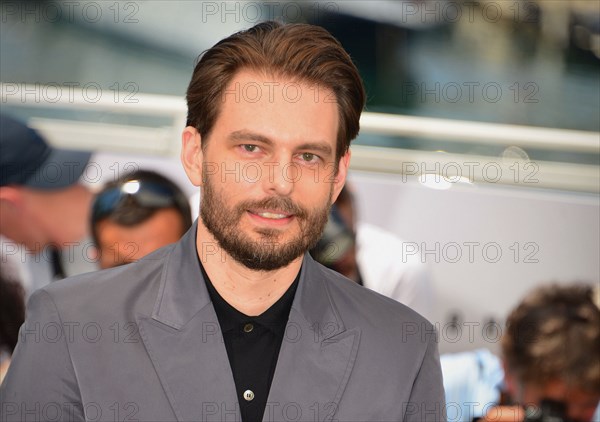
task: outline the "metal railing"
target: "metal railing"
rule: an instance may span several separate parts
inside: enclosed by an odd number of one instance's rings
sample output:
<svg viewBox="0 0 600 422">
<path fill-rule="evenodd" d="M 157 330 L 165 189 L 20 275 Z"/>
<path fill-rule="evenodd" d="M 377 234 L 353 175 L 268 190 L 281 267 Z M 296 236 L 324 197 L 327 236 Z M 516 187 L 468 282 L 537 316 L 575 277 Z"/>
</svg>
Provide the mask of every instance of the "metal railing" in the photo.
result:
<svg viewBox="0 0 600 422">
<path fill-rule="evenodd" d="M 55 86 L 11 84 L 1 83 L 0 88 L 2 108 L 21 107 L 65 110 L 64 114 L 87 111 L 118 115 L 142 116 L 166 118 L 168 123 L 159 127 L 105 123 L 57 118 L 32 117 L 28 123 L 44 133 L 53 144 L 71 148 L 171 156 L 179 154 L 181 128 L 185 125 L 186 107 L 184 98 L 136 93 L 133 97 L 128 92 L 97 96 L 92 99 L 82 90 L 71 88 L 57 96 L 60 87 Z M 428 151 L 353 145 L 352 169 L 365 171 L 417 176 L 425 173 L 438 175 L 450 182 L 496 183 L 600 193 L 600 167 L 596 165 L 522 159 Z M 361 119 L 361 134 L 381 134 L 389 136 L 435 139 L 448 147 L 454 143 L 481 144 L 519 148 L 592 154 L 600 155 L 600 132 L 592 132 L 463 121 L 365 112 Z M 470 169 L 492 169 L 492 174 Z M 50 99 L 44 93 L 52 92 Z"/>
</svg>

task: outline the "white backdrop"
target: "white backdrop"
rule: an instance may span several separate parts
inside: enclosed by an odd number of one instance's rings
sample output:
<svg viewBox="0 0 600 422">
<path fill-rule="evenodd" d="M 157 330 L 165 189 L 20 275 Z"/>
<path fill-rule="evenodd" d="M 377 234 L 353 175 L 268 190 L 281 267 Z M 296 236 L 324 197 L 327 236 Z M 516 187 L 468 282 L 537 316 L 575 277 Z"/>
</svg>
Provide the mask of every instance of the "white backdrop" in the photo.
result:
<svg viewBox="0 0 600 422">
<path fill-rule="evenodd" d="M 600 279 L 600 200 L 597 195 L 495 185 L 477 185 L 457 184 L 446 190 L 431 189 L 421 184 L 416 177 L 409 177 L 352 171 L 349 178 L 356 194 L 359 219 L 387 229 L 405 240 L 404 250 L 390 251 L 400 261 L 410 254 L 417 254 L 431 269 L 437 305 L 432 318 L 440 330 L 440 352 L 452 352 L 487 347 L 496 353 L 505 316 L 524 294 L 535 285 L 555 281 L 564 283 L 579 280 L 597 284 Z M 90 170 L 88 179 L 98 186 L 121 172 L 135 167 L 154 169 L 175 180 L 191 198 L 198 190 L 189 182 L 177 158 L 146 157 L 109 153 L 96 153 L 92 159 L 97 170 Z M 457 317 L 458 331 L 449 322 L 453 314 Z M 99 169 L 102 177 L 93 177 Z"/>
</svg>

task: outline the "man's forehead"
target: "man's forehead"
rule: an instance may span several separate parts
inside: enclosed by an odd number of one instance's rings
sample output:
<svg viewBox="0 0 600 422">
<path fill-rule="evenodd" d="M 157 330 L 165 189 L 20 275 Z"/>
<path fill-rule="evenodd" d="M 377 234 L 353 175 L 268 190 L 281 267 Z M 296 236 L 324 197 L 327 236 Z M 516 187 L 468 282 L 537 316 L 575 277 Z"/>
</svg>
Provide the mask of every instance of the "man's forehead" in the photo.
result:
<svg viewBox="0 0 600 422">
<path fill-rule="evenodd" d="M 244 70 L 236 74 L 223 92 L 218 114 L 214 129 L 221 132 L 222 136 L 230 138 L 235 134 L 244 133 L 275 140 L 281 136 L 298 139 L 307 142 L 324 141 L 335 144 L 337 137 L 339 118 L 337 103 L 328 100 L 334 96 L 331 90 L 318 88 L 304 81 L 280 75 L 270 75 L 263 73 Z M 246 136 L 249 140 L 253 137 Z"/>
<path fill-rule="evenodd" d="M 222 102 L 232 99 L 252 104 L 263 101 L 274 102 L 278 100 L 283 100 L 292 104 L 305 100 L 310 100 L 314 102 L 331 103 L 336 103 L 337 98 L 334 94 L 332 89 L 322 84 L 317 84 L 299 77 L 295 77 L 273 72 L 257 71 L 250 69 L 240 69 L 233 77 L 224 90 L 221 99 Z"/>
</svg>

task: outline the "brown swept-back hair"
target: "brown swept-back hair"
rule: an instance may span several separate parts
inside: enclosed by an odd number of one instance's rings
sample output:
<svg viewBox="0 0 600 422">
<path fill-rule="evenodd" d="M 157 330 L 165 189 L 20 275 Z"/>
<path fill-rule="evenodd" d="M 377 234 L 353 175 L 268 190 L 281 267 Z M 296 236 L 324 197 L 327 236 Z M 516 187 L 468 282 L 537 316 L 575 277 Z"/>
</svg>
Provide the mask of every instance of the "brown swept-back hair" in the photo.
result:
<svg viewBox="0 0 600 422">
<path fill-rule="evenodd" d="M 507 321 L 505 334 L 502 339 L 502 351 L 507 368 L 522 382 L 540 386 L 552 380 L 559 380 L 587 392 L 600 393 L 600 310 L 594 302 L 592 288 L 582 283 L 568 286 L 550 285 L 538 288 L 526 296 L 523 300 L 510 314 Z"/>
<path fill-rule="evenodd" d="M 291 78 L 331 90 L 335 95 L 339 113 L 339 123 L 336 152 L 336 163 L 348 149 L 351 141 L 358 135 L 360 115 L 365 104 L 365 90 L 357 69 L 350 57 L 337 40 L 327 31 L 321 27 L 305 24 L 283 24 L 272 20 L 258 24 L 247 30 L 236 33 L 222 40 L 203 54 L 195 67 L 187 92 L 187 102 L 188 108 L 187 125 L 195 127 L 206 141 L 219 114 L 224 92 L 234 75 L 243 69 Z"/>
</svg>

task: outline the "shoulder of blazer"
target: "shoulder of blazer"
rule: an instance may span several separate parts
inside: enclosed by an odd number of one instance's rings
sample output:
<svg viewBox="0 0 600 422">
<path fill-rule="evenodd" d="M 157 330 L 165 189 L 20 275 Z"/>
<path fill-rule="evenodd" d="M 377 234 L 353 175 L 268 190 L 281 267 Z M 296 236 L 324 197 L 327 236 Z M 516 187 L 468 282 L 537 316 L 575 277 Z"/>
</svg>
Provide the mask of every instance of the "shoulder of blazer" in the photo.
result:
<svg viewBox="0 0 600 422">
<path fill-rule="evenodd" d="M 89 318 L 112 314 L 116 316 L 125 309 L 134 312 L 151 314 L 162 272 L 175 244 L 159 249 L 136 262 L 113 268 L 82 274 L 51 283 L 43 288 L 50 296 L 55 303 L 59 311 L 74 320 L 79 320 L 78 315 L 85 315 Z"/>
<path fill-rule="evenodd" d="M 400 324 L 404 326 L 413 325 L 428 330 L 433 330 L 433 325 L 425 318 L 409 307 L 399 302 L 360 285 L 334 271 L 316 263 L 322 275 L 322 279 L 331 298 L 342 319 L 346 322 L 350 320 L 358 322 L 362 319 L 371 322 L 378 321 L 382 327 L 396 327 Z"/>
</svg>

